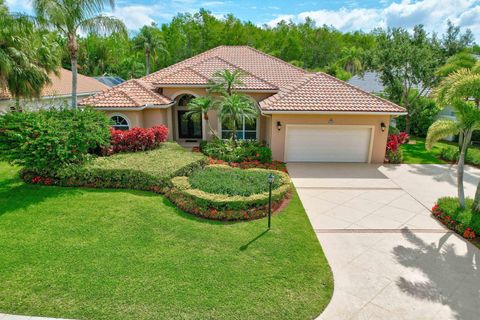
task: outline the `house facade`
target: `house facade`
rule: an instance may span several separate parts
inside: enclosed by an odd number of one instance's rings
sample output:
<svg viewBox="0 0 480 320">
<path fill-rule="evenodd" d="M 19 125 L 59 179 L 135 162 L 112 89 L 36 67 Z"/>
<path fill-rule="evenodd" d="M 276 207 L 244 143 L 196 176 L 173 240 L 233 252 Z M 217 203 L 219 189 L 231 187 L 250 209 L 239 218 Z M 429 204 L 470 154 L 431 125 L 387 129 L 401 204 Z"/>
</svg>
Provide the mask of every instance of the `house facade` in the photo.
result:
<svg viewBox="0 0 480 320">
<path fill-rule="evenodd" d="M 206 95 L 211 77 L 218 70 L 241 70 L 243 85 L 235 90 L 251 97 L 259 111 L 259 115 L 254 123 L 240 123 L 237 129 L 238 139 L 256 139 L 265 142 L 271 149 L 275 160 L 290 162 L 349 162 L 380 163 L 384 161 L 388 128 L 391 118 L 405 113 L 404 108 L 373 95 L 324 73 L 311 73 L 248 46 L 220 46 L 139 79 L 130 80 L 80 101 L 80 105 L 91 106 L 108 114 L 118 129 L 138 127 L 145 128 L 160 124 L 166 125 L 169 129 L 169 139 L 186 146 L 197 146 L 201 140 L 208 140 L 212 138 L 204 120 L 187 117 L 188 104 L 191 99 Z M 215 111 L 209 113 L 209 121 L 217 135 L 226 138 L 231 136 L 231 129 L 222 124 Z"/>
</svg>

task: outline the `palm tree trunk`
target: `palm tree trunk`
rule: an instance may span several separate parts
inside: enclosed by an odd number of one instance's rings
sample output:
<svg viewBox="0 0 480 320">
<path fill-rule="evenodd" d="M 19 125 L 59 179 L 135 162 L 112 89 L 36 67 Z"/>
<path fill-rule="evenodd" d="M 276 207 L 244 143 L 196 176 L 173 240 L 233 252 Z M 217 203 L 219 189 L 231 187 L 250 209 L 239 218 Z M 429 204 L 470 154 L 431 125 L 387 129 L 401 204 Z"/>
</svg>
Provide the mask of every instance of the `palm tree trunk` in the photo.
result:
<svg viewBox="0 0 480 320">
<path fill-rule="evenodd" d="M 146 75 L 149 75 L 150 73 L 150 54 L 147 50 L 146 55 Z"/>
<path fill-rule="evenodd" d="M 406 122 L 405 132 L 408 134 L 410 134 L 411 126 L 411 118 L 409 114 L 407 114 L 405 120 L 406 120 L 405 124 Z"/>
<path fill-rule="evenodd" d="M 476 193 L 475 192 L 475 197 L 473 205 L 473 211 L 478 214 L 480 214 L 480 181 L 477 186 Z"/>
<path fill-rule="evenodd" d="M 465 157 L 466 151 L 470 142 L 472 134 L 472 129 L 467 129 L 464 134 L 460 153 L 457 165 L 457 186 L 458 198 L 461 208 L 465 208 L 465 202 L 464 185 L 463 181 L 464 177 L 464 169 Z"/>
<path fill-rule="evenodd" d="M 218 138 L 209 121 L 209 118 L 207 114 L 205 112 L 204 115 L 204 119 L 209 129 L 209 131 L 210 131 L 213 138 Z"/>
<path fill-rule="evenodd" d="M 73 54 L 71 58 L 72 84 L 72 95 L 71 106 L 72 108 L 76 108 L 77 106 L 77 72 L 78 74 L 77 67 L 77 60 L 76 53 L 74 56 Z"/>
</svg>

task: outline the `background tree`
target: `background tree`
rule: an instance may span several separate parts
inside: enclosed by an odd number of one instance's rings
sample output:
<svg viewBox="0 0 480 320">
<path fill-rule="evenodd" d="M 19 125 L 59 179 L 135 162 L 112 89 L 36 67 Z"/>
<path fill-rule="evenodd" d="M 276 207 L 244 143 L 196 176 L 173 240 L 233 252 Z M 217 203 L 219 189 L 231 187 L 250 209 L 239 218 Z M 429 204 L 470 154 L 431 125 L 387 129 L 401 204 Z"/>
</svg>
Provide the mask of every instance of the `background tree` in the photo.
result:
<svg viewBox="0 0 480 320">
<path fill-rule="evenodd" d="M 77 65 L 78 51 L 77 32 L 82 31 L 89 33 L 102 33 L 121 32 L 126 33 L 126 29 L 123 22 L 113 17 L 100 15 L 100 14 L 108 4 L 113 8 L 115 1 L 111 0 L 33 0 L 33 4 L 34 10 L 39 20 L 47 26 L 53 28 L 63 35 L 67 40 L 67 48 L 70 56 L 72 76 L 72 107 L 77 107 Z"/>
<path fill-rule="evenodd" d="M 152 23 L 152 26 L 143 26 L 140 30 L 138 34 L 133 38 L 134 48 L 143 50 L 145 55 L 145 61 L 146 75 L 150 74 L 151 66 L 151 56 L 161 53 L 168 54 L 167 50 L 165 48 L 166 44 L 161 33 L 156 24 Z"/>
<path fill-rule="evenodd" d="M 434 37 L 429 37 L 421 25 L 414 27 L 413 35 L 403 28 L 394 28 L 378 32 L 378 45 L 375 51 L 374 63 L 380 74 L 381 79 L 385 87 L 385 91 L 389 99 L 396 102 L 405 107 L 408 113 L 406 116 L 406 132 L 410 133 L 411 117 L 416 115 L 418 111 L 414 108 L 416 100 L 427 92 L 437 84 L 438 78 L 435 72 L 439 66 L 443 64 L 444 59 L 437 41 Z"/>
<path fill-rule="evenodd" d="M 12 17 L 1 0 L 0 5 L 0 19 L 2 23 L 0 30 L 0 88 L 7 89 L 16 101 L 16 109 L 20 111 L 20 98 L 28 98 L 39 97 L 44 86 L 50 82 L 49 74 L 57 72 L 60 65 L 60 52 L 57 45 L 52 39 L 52 35 L 45 31 L 36 29 L 33 23 L 28 17 L 16 15 Z"/>
<path fill-rule="evenodd" d="M 363 66 L 363 57 L 364 51 L 360 48 L 355 47 L 351 47 L 342 49 L 341 58 L 339 62 L 343 69 L 353 75 L 359 74 L 363 72 L 364 67 Z"/>
<path fill-rule="evenodd" d="M 441 44 L 444 51 L 447 56 L 451 56 L 465 50 L 469 47 L 474 43 L 474 37 L 470 29 L 467 29 L 464 34 L 461 31 L 459 26 L 455 26 L 449 19 L 447 22 L 447 29 L 445 33 L 442 38 Z"/>
</svg>

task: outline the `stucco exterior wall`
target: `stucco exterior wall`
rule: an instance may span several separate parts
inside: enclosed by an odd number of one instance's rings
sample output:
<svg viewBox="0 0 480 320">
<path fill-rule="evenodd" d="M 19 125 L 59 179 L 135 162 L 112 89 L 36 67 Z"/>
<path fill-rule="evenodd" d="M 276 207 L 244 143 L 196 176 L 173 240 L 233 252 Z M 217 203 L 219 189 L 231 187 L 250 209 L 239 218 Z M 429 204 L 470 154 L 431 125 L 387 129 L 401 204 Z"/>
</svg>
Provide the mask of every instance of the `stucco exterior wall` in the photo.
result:
<svg viewBox="0 0 480 320">
<path fill-rule="evenodd" d="M 370 125 L 374 126 L 372 154 L 371 163 L 384 163 L 386 143 L 388 134 L 388 128 L 390 121 L 390 115 L 384 115 L 311 115 L 278 115 L 272 115 L 270 129 L 271 138 L 269 143 L 272 150 L 273 160 L 284 161 L 285 139 L 286 125 L 291 124 L 307 124 L 338 125 Z M 282 128 L 279 132 L 276 126 L 277 121 L 281 122 Z M 386 130 L 382 133 L 381 126 L 382 121 L 386 126 Z M 328 123 L 333 121 L 333 123 Z"/>
<path fill-rule="evenodd" d="M 163 125 L 168 126 L 167 115 L 167 110 L 165 109 L 145 109 L 141 112 L 143 112 L 143 125 L 145 128 L 149 128 L 158 125 Z"/>
<path fill-rule="evenodd" d="M 112 111 L 108 110 L 110 111 L 103 111 L 108 115 L 106 116 L 110 117 L 114 115 L 118 115 L 126 117 L 127 121 L 129 122 L 130 128 L 138 127 L 142 128 L 146 127 L 144 126 L 143 115 L 143 111 L 126 111 L 122 110 L 116 111 Z"/>
</svg>

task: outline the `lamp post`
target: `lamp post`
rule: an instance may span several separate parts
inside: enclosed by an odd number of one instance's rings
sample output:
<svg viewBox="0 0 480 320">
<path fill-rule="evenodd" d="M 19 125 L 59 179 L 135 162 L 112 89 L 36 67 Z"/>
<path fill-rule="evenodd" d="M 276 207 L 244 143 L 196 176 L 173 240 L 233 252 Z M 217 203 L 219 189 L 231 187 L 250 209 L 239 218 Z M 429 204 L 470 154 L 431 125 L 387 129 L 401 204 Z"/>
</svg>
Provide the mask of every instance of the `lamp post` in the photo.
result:
<svg viewBox="0 0 480 320">
<path fill-rule="evenodd" d="M 271 225 L 271 216 L 272 198 L 272 185 L 274 181 L 275 177 L 271 172 L 268 177 L 269 189 L 269 199 L 268 218 L 268 229 L 270 229 Z"/>
</svg>

